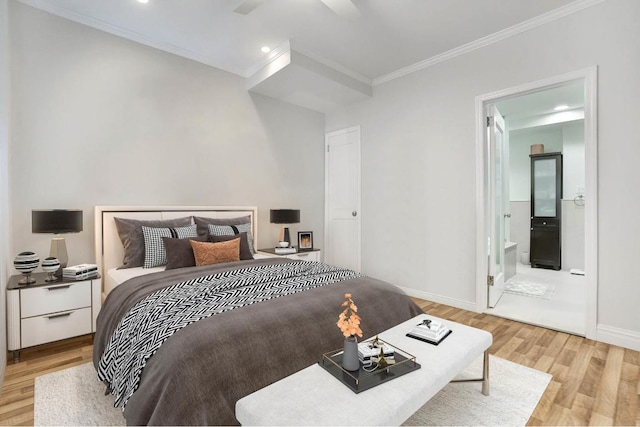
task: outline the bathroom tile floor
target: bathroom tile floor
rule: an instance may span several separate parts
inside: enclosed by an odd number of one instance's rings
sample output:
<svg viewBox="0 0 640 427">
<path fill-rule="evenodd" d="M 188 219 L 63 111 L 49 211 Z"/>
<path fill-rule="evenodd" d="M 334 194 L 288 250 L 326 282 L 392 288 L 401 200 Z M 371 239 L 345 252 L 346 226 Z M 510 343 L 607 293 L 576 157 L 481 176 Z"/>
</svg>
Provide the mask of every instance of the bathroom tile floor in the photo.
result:
<svg viewBox="0 0 640 427">
<path fill-rule="evenodd" d="M 509 319 L 544 327 L 585 337 L 586 329 L 586 282 L 584 276 L 573 275 L 566 271 L 557 271 L 539 268 L 532 269 L 529 265 L 525 265 L 518 263 L 515 274 L 509 281 L 522 280 L 555 286 L 555 291 L 549 300 L 540 298 L 504 293 L 494 308 L 487 309 L 486 313 Z"/>
</svg>

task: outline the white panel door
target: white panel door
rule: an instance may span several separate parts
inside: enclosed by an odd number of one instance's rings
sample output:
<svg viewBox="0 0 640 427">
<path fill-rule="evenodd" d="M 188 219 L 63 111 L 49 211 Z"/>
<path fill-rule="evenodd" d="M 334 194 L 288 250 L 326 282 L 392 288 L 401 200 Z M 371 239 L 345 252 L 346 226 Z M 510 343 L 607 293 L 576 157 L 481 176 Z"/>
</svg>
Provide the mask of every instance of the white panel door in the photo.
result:
<svg viewBox="0 0 640 427">
<path fill-rule="evenodd" d="M 507 178 L 505 174 L 506 163 L 505 154 L 506 136 L 504 119 L 494 105 L 489 105 L 487 115 L 489 119 L 487 128 L 488 136 L 488 168 L 489 174 L 487 195 L 489 239 L 488 243 L 489 261 L 488 269 L 489 273 L 488 284 L 488 306 L 494 308 L 504 291 L 505 224 L 509 212 L 505 209 L 508 193 L 505 189 Z"/>
<path fill-rule="evenodd" d="M 357 126 L 325 134 L 325 263 L 354 270 L 359 272 L 361 267 L 361 234 L 360 194 L 361 185 L 360 180 L 360 127 Z"/>
</svg>

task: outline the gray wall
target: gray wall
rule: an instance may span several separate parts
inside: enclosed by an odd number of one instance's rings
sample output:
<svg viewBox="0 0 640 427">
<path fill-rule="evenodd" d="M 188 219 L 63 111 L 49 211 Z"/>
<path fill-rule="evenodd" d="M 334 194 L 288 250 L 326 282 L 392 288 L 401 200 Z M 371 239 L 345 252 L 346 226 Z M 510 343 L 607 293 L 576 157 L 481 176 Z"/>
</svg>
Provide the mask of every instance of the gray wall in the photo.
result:
<svg viewBox="0 0 640 427">
<path fill-rule="evenodd" d="M 314 230 L 315 246 L 323 248 L 324 182 L 324 115 L 247 92 L 243 78 L 59 18 L 14 1 L 9 4 L 11 78 L 10 209 L 13 221 L 10 237 L 10 257 L 24 250 L 33 250 L 42 257 L 48 255 L 51 235 L 31 234 L 30 212 L 37 208 L 79 208 L 84 210 L 84 232 L 66 236 L 70 264 L 94 261 L 93 206 L 98 205 L 256 205 L 259 209 L 259 240 L 263 246 L 272 246 L 277 240 L 279 226 L 269 223 L 269 208 L 301 208 L 301 222 L 290 230 Z"/>
<path fill-rule="evenodd" d="M 84 232 L 66 237 L 71 264 L 93 261 L 93 206 L 98 204 L 175 205 L 258 205 L 260 217 L 260 242 L 270 247 L 277 239 L 278 227 L 269 223 L 268 210 L 272 208 L 300 208 L 302 221 L 295 229 L 314 230 L 317 247 L 323 246 L 323 179 L 324 115 L 247 92 L 241 77 L 65 20 L 16 2 L 10 2 L 10 18 L 12 74 L 11 210 L 13 217 L 12 251 L 33 250 L 42 256 L 48 253 L 51 236 L 31 234 L 30 210 L 38 208 L 79 208 L 84 210 Z"/>
<path fill-rule="evenodd" d="M 440 300 L 466 307 L 475 306 L 475 259 L 476 237 L 475 100 L 477 96 L 595 65 L 599 66 L 598 107 L 599 270 L 598 323 L 614 330 L 631 331 L 638 343 L 640 335 L 640 287 L 629 281 L 640 253 L 637 237 L 640 233 L 640 200 L 632 196 L 640 186 L 637 160 L 640 156 L 640 122 L 637 118 L 640 95 L 640 50 L 637 43 L 640 38 L 640 2 L 633 0 L 609 0 L 561 19 L 417 72 L 375 87 L 373 98 L 327 116 L 327 131 L 360 124 L 362 129 L 363 227 L 363 270 L 366 274 L 392 280 L 418 293 L 437 295 Z M 397 251 L 378 245 L 379 240 L 398 242 Z"/>
<path fill-rule="evenodd" d="M 6 326 L 6 303 L 5 282 L 9 275 L 8 269 L 9 251 L 9 183 L 8 160 L 9 125 L 9 96 L 8 31 L 8 0 L 0 0 L 0 281 L 3 285 L 0 285 L 0 387 L 3 382 L 6 363 L 6 340 L 5 336 Z"/>
</svg>

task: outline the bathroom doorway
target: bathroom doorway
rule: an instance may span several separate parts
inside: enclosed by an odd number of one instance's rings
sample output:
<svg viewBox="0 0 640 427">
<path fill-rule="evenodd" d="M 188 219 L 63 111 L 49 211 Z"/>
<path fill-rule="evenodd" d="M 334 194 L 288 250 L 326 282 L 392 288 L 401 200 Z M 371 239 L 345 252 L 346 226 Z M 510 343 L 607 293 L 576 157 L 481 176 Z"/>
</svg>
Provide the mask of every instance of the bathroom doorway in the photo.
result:
<svg viewBox="0 0 640 427">
<path fill-rule="evenodd" d="M 481 244 L 478 249 L 478 291 L 479 311 L 587 337 L 595 335 L 596 295 L 596 262 L 588 262 L 594 259 L 596 202 L 595 181 L 595 93 L 595 68 L 480 97 L 477 103 L 484 116 L 499 111 L 504 119 L 503 146 L 497 155 L 491 119 L 487 119 L 481 143 L 481 172 L 482 194 L 479 198 L 479 230 Z M 558 197 L 557 260 L 553 265 L 555 269 L 543 268 L 538 261 L 533 269 L 530 260 L 534 212 L 531 207 L 539 203 L 539 194 Z M 555 157 L 560 163 L 557 190 L 532 192 L 532 181 L 538 182 L 540 171 L 531 162 L 540 158 Z M 539 258 L 540 250 L 535 246 L 533 253 Z M 496 268 L 496 258 L 501 264 Z M 501 203 L 501 209 L 494 208 Z"/>
</svg>

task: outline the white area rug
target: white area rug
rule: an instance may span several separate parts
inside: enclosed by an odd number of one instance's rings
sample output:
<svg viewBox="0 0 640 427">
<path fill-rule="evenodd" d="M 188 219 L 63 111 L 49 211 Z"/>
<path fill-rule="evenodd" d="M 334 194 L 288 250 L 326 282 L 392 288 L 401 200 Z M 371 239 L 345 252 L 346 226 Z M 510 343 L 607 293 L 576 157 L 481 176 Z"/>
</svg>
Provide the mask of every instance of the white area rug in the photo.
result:
<svg viewBox="0 0 640 427">
<path fill-rule="evenodd" d="M 550 381 L 551 375 L 496 357 L 491 356 L 490 360 L 491 396 L 481 395 L 481 383 L 467 383 L 449 384 L 407 421 L 404 425 L 508 425 L 512 426 L 525 425 Z M 98 380 L 93 366 L 89 363 L 35 378 L 34 425 L 125 425 L 125 421 L 120 410 L 113 408 L 113 397 L 104 395 L 105 387 Z M 482 358 L 478 358 L 459 376 L 475 378 L 481 376 Z"/>
<path fill-rule="evenodd" d="M 526 280 L 514 280 L 505 284 L 505 290 L 504 292 L 517 295 L 540 298 L 550 300 L 556 287 L 550 284 L 542 284 Z"/>
</svg>

